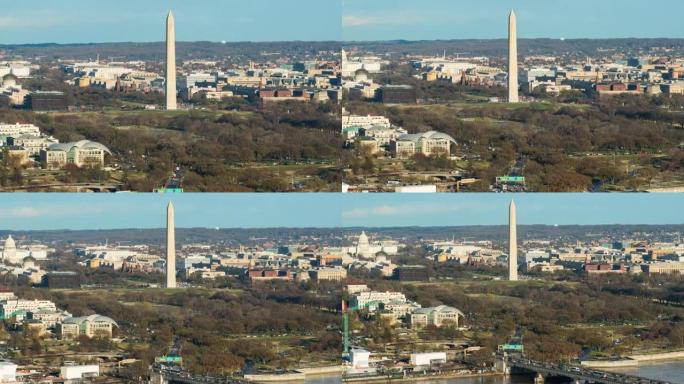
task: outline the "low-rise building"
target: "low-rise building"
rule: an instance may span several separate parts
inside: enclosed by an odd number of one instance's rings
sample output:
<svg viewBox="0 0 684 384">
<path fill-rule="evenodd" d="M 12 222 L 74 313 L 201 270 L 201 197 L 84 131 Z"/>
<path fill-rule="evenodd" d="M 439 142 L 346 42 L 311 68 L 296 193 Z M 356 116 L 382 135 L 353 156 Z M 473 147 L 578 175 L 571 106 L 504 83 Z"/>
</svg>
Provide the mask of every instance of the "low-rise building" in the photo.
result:
<svg viewBox="0 0 684 384">
<path fill-rule="evenodd" d="M 399 292 L 390 292 L 369 291 L 365 292 L 360 292 L 352 297 L 351 301 L 351 305 L 354 307 L 360 308 L 368 306 L 378 307 L 380 303 L 401 302 L 406 302 L 406 297 L 403 293 Z"/>
<path fill-rule="evenodd" d="M 310 271 L 311 278 L 317 281 L 322 281 L 326 280 L 331 281 L 344 281 L 347 277 L 347 269 L 340 267 L 325 267 L 319 268 Z"/>
<path fill-rule="evenodd" d="M 394 157 L 403 158 L 410 157 L 416 154 L 422 154 L 426 156 L 441 155 L 449 156 L 451 152 L 451 144 L 455 145 L 456 141 L 449 135 L 435 131 L 426 132 L 414 134 L 408 134 L 400 136 L 396 139 L 391 141 L 390 145 L 390 149 Z"/>
<path fill-rule="evenodd" d="M 17 364 L 7 361 L 0 361 L 0 383 L 16 383 L 16 378 Z"/>
<path fill-rule="evenodd" d="M 427 352 L 423 353 L 414 353 L 410 355 L 410 361 L 411 365 L 416 366 L 428 366 L 436 364 L 441 364 L 445 363 L 447 359 L 446 352 Z"/>
<path fill-rule="evenodd" d="M 77 142 L 64 143 L 51 145 L 47 148 L 40 151 L 40 159 L 46 168 L 51 169 L 63 167 L 68 164 L 73 164 L 79 167 L 102 167 L 104 164 L 105 154 L 111 154 L 110 150 L 102 144 L 87 140 L 82 140 Z"/>
<path fill-rule="evenodd" d="M 56 305 L 52 301 L 46 300 L 35 300 L 13 299 L 0 302 L 0 319 L 7 319 L 12 317 L 19 312 L 34 312 L 40 309 L 56 311 Z"/>
<path fill-rule="evenodd" d="M 673 262 L 657 262 L 646 264 L 642 266 L 643 271 L 649 274 L 684 274 L 684 262 Z"/>
<path fill-rule="evenodd" d="M 421 308 L 414 311 L 410 316 L 410 324 L 411 328 L 423 328 L 430 325 L 437 327 L 448 325 L 458 327 L 460 318 L 465 315 L 459 310 L 455 308 L 443 305 L 437 307 Z"/>
<path fill-rule="evenodd" d="M 37 309 L 39 310 L 28 312 L 26 317 L 30 320 L 35 320 L 40 322 L 44 324 L 48 328 L 53 328 L 57 326 L 57 324 L 62 323 L 65 319 L 73 317 L 70 313 L 66 311 L 45 309 Z"/>
<path fill-rule="evenodd" d="M 59 141 L 52 137 L 39 135 L 27 134 L 23 134 L 15 137 L 10 137 L 7 141 L 8 145 L 13 146 L 21 147 L 27 150 L 30 156 L 34 156 L 39 155 L 41 150 L 46 149 L 51 145 L 59 143 Z"/>
<path fill-rule="evenodd" d="M 82 380 L 95 377 L 98 377 L 100 373 L 99 369 L 99 365 L 94 364 L 90 365 L 80 365 L 71 364 L 60 367 L 60 378 L 71 381 L 72 380 Z"/>
<path fill-rule="evenodd" d="M 67 318 L 57 326 L 58 335 L 63 339 L 69 339 L 76 338 L 80 336 L 86 336 L 90 338 L 97 337 L 102 337 L 111 338 L 112 334 L 113 328 L 118 326 L 114 320 L 108 317 L 95 314 L 88 316 Z"/>
</svg>

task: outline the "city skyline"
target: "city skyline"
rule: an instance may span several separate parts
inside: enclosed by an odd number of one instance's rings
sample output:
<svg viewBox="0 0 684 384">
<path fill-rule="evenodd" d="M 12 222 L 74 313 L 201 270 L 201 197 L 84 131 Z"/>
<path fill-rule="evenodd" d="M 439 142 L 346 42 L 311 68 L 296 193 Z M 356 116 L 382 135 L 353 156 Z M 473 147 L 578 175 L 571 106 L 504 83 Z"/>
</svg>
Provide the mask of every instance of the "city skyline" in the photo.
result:
<svg viewBox="0 0 684 384">
<path fill-rule="evenodd" d="M 684 29 L 679 26 L 678 15 L 684 11 L 684 3 L 673 0 L 664 0 L 660 4 L 665 11 L 652 20 L 644 18 L 639 4 L 633 0 L 622 1 L 609 0 L 596 3 L 589 0 L 579 0 L 570 7 L 567 2 L 556 0 L 546 1 L 542 7 L 536 2 L 522 1 L 486 0 L 478 2 L 467 2 L 448 0 L 433 0 L 428 4 L 405 0 L 378 0 L 371 2 L 363 0 L 344 0 L 342 33 L 344 41 L 421 40 L 483 39 L 504 39 L 506 35 L 505 17 L 514 8 L 518 16 L 518 22 L 525 27 L 519 30 L 519 38 L 552 38 L 556 39 L 593 38 L 684 38 Z M 634 27 L 639 21 L 639 29 Z"/>
<path fill-rule="evenodd" d="M 160 195 L 118 194 L 113 196 L 89 195 L 33 194 L 29 196 L 11 194 L 4 197 L 0 210 L 0 230 L 6 231 L 153 228 L 163 228 L 166 220 L 164 207 L 173 201 L 178 218 L 176 228 L 275 228 L 414 227 L 483 226 L 508 224 L 507 208 L 511 198 L 515 199 L 518 210 L 518 225 L 633 225 L 684 224 L 679 212 L 684 211 L 684 200 L 677 195 L 663 194 L 617 195 L 584 195 L 562 194 L 507 195 L 503 194 L 479 195 L 353 195 L 318 194 L 315 198 L 296 194 L 222 195 L 189 194 L 177 195 Z"/>
<path fill-rule="evenodd" d="M 160 22 L 169 10 L 173 10 L 177 23 L 177 41 L 222 41 L 235 42 L 252 41 L 257 42 L 280 41 L 324 41 L 339 40 L 341 36 L 341 26 L 340 22 L 341 0 L 308 0 L 286 1 L 258 0 L 243 2 L 232 0 L 205 0 L 200 4 L 179 0 L 150 0 L 143 2 L 128 0 L 119 0 L 115 8 L 106 3 L 90 2 L 83 0 L 58 1 L 54 0 L 26 0 L 21 2 L 3 4 L 3 14 L 0 18 L 0 45 L 59 43 L 161 42 L 164 38 L 164 30 Z M 284 19 L 296 22 L 283 23 Z"/>
</svg>

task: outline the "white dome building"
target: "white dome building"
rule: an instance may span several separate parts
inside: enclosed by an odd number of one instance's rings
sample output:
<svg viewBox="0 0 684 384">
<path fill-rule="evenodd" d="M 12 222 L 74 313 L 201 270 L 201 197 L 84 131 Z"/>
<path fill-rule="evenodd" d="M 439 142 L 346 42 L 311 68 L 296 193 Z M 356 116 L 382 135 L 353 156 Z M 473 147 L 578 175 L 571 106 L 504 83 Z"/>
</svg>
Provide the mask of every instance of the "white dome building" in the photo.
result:
<svg viewBox="0 0 684 384">
<path fill-rule="evenodd" d="M 356 250 L 356 256 L 359 257 L 370 258 L 375 257 L 370 246 L 369 239 L 363 230 L 358 239 Z"/>
<path fill-rule="evenodd" d="M 82 140 L 76 142 L 60 143 L 52 144 L 46 149 L 41 151 L 41 161 L 45 163 L 49 169 L 53 169 L 62 167 L 67 164 L 74 164 L 79 167 L 85 167 L 104 166 L 105 154 L 112 155 L 111 151 L 107 147 L 100 143 L 87 140 Z"/>
<path fill-rule="evenodd" d="M 2 261 L 7 264 L 20 264 L 23 260 L 18 260 L 17 255 L 16 243 L 10 234 L 6 240 L 5 239 L 4 246 L 2 256 Z"/>
</svg>

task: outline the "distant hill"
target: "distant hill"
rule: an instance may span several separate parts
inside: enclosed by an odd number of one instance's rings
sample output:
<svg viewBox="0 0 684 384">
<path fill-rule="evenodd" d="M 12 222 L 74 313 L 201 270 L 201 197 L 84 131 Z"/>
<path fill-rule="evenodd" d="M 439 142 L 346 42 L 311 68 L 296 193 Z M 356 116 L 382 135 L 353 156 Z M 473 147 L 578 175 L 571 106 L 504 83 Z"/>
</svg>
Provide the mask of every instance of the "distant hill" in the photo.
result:
<svg viewBox="0 0 684 384">
<path fill-rule="evenodd" d="M 290 57 L 296 60 L 310 57 L 322 51 L 329 51 L 335 54 L 341 50 L 341 42 L 312 42 L 294 41 L 290 42 L 229 42 L 225 43 L 215 42 L 177 42 L 177 58 L 181 60 L 196 59 L 214 59 L 239 58 L 251 60 L 263 59 L 270 56 L 278 57 L 285 56 Z M 165 42 L 138 43 L 130 42 L 115 43 L 59 44 L 0 45 L 0 50 L 11 56 L 19 56 L 27 58 L 33 58 L 40 57 L 46 60 L 69 59 L 94 59 L 99 55 L 102 59 L 113 58 L 120 60 L 162 60 L 165 56 Z"/>
<path fill-rule="evenodd" d="M 508 228 L 504 225 L 494 226 L 424 227 L 371 228 L 285 228 L 239 229 L 179 228 L 175 231 L 178 244 L 199 243 L 222 244 L 228 246 L 261 244 L 270 240 L 280 244 L 295 243 L 314 245 L 341 245 L 345 236 L 359 234 L 362 229 L 376 237 L 388 237 L 410 241 L 425 239 L 441 239 L 506 241 Z M 675 234 L 684 232 L 684 225 L 610 225 L 578 226 L 518 225 L 519 240 L 533 239 L 574 241 L 579 240 L 595 240 L 601 237 L 670 240 L 675 238 Z M 0 231 L 0 238 L 4 239 L 10 232 L 15 239 L 28 239 L 49 243 L 115 243 L 119 242 L 132 243 L 144 243 L 155 246 L 165 244 L 165 229 L 152 229 L 83 230 L 73 231 L 58 230 L 52 231 Z"/>
<path fill-rule="evenodd" d="M 662 55 L 680 54 L 684 52 L 684 39 L 679 38 L 675 39 L 664 38 L 654 39 L 637 38 L 611 39 L 556 39 L 541 38 L 537 39 L 518 39 L 519 54 L 525 56 L 542 55 L 557 56 L 568 54 L 581 58 L 586 56 L 597 57 L 608 55 L 618 52 L 636 56 L 645 54 Z M 480 39 L 465 39 L 458 40 L 409 41 L 405 40 L 362 42 L 343 42 L 344 47 L 355 47 L 378 54 L 411 55 L 442 55 L 446 49 L 447 55 L 453 55 L 457 53 L 466 56 L 485 56 L 489 57 L 504 56 L 507 51 L 507 39 L 484 40 Z"/>
<path fill-rule="evenodd" d="M 355 42 L 308 42 L 302 41 L 278 42 L 177 42 L 177 56 L 179 60 L 197 59 L 262 60 L 266 57 L 272 56 L 276 57 L 287 56 L 296 60 L 305 59 L 319 52 L 326 51 L 337 54 L 343 47 L 356 47 L 379 54 L 410 55 L 441 55 L 445 50 L 448 55 L 460 54 L 470 56 L 505 56 L 507 48 L 507 39 L 465 39 L 455 40 L 408 41 L 408 40 Z M 636 56 L 648 54 L 657 55 L 675 55 L 684 53 L 684 39 L 646 39 L 642 38 L 624 39 L 519 39 L 519 53 L 524 56 L 539 55 L 548 55 L 557 56 L 567 54 L 580 58 L 585 56 L 598 57 L 618 52 Z M 46 60 L 67 59 L 93 59 L 97 57 L 124 60 L 162 60 L 165 56 L 165 42 L 136 43 L 132 42 L 113 43 L 59 44 L 50 43 L 21 45 L 0 45 L 0 49 L 12 56 L 31 58 L 41 57 Z"/>
</svg>

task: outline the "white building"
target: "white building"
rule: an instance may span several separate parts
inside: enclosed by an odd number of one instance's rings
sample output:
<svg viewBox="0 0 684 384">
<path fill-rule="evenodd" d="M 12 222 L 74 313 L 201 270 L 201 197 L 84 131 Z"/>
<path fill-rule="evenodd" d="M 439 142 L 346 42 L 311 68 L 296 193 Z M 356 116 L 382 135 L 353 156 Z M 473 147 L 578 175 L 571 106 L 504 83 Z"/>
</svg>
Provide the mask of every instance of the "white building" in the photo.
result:
<svg viewBox="0 0 684 384">
<path fill-rule="evenodd" d="M 60 378 L 67 380 L 79 380 L 99 376 L 99 365 L 92 364 L 94 365 L 65 365 L 60 368 Z"/>
<path fill-rule="evenodd" d="M 342 77 L 346 78 L 351 77 L 360 69 L 364 69 L 370 73 L 376 73 L 381 72 L 382 62 L 379 58 L 370 56 L 357 58 L 349 59 L 347 54 L 345 50 L 342 50 L 341 65 L 341 69 Z"/>
<path fill-rule="evenodd" d="M 10 62 L 6 62 L 0 63 L 0 77 L 11 74 L 19 78 L 26 78 L 30 77 L 31 71 L 31 66 L 29 62 L 21 61 L 14 61 Z"/>
<path fill-rule="evenodd" d="M 56 311 L 56 305 L 52 302 L 48 300 L 29 300 L 17 299 L 15 300 L 10 300 L 0 303 L 0 319 L 6 319 L 11 317 L 20 312 L 35 312 L 41 309 L 46 310 Z"/>
<path fill-rule="evenodd" d="M 414 353 L 410 355 L 410 359 L 411 365 L 416 366 L 427 366 L 435 364 L 441 364 L 445 363 L 447 359 L 446 352 L 429 352 L 425 353 Z"/>
<path fill-rule="evenodd" d="M 205 73 L 190 73 L 192 74 L 183 75 L 179 76 L 177 86 L 181 90 L 190 88 L 195 87 L 200 83 L 214 83 L 217 81 L 217 77 L 215 74 Z"/>
<path fill-rule="evenodd" d="M 357 293 L 370 291 L 369 287 L 365 284 L 350 284 L 348 285 L 347 286 L 347 290 L 348 294 L 353 295 Z"/>
<path fill-rule="evenodd" d="M 50 146 L 59 142 L 56 138 L 48 136 L 23 134 L 16 137 L 10 137 L 7 142 L 11 146 L 17 146 L 22 147 L 27 150 L 30 156 L 34 156 L 38 155 L 42 149 L 46 149 Z"/>
<path fill-rule="evenodd" d="M 5 361 L 0 361 L 0 383 L 16 383 L 16 376 L 17 364 L 11 362 Z"/>
<path fill-rule="evenodd" d="M 0 137 L 17 137 L 23 135 L 28 135 L 39 136 L 40 132 L 39 127 L 32 124 L 26 124 L 16 123 L 14 124 L 0 123 Z"/>
<path fill-rule="evenodd" d="M 374 257 L 374 253 L 372 251 L 368 237 L 363 230 L 360 236 L 359 236 L 355 252 L 355 255 L 358 257 L 370 258 Z"/>
<path fill-rule="evenodd" d="M 440 327 L 444 325 L 451 325 L 457 327 L 459 326 L 459 321 L 464 315 L 461 311 L 455 308 L 443 305 L 435 307 L 423 308 L 415 310 L 410 316 L 410 323 L 412 328 L 422 328 L 431 325 L 436 327 Z"/>
<path fill-rule="evenodd" d="M 87 140 L 82 140 L 77 142 L 63 143 L 50 145 L 49 147 L 40 151 L 40 158 L 47 168 L 60 168 L 68 164 L 73 164 L 79 167 L 87 167 L 104 166 L 105 153 L 111 155 L 111 151 L 106 147 L 99 143 Z"/>
<path fill-rule="evenodd" d="M 364 349 L 358 348 L 352 348 L 350 353 L 352 368 L 357 369 L 361 369 L 370 367 L 369 366 L 370 352 Z"/>
<path fill-rule="evenodd" d="M 59 324 L 58 331 L 60 337 L 64 339 L 75 338 L 82 335 L 86 336 L 90 338 L 95 337 L 112 337 L 113 328 L 118 327 L 118 324 L 112 319 L 105 316 L 95 314 L 93 315 L 78 317 L 72 317 L 65 319 Z"/>
<path fill-rule="evenodd" d="M 361 292 L 353 296 L 351 300 L 351 305 L 354 307 L 360 308 L 368 306 L 371 311 L 378 307 L 378 303 L 402 302 L 406 302 L 406 296 L 400 292 L 389 292 L 370 291 L 368 292 Z"/>
<path fill-rule="evenodd" d="M 373 127 L 383 127 L 388 128 L 392 126 L 389 119 L 383 116 L 377 116 L 369 115 L 365 116 L 361 115 L 347 115 L 343 114 L 342 119 L 342 128 L 348 128 L 353 127 L 360 128 L 369 129 Z"/>
<path fill-rule="evenodd" d="M 10 235 L 4 242 L 3 250 L 1 256 L 0 261 L 5 264 L 18 265 L 22 264 L 24 259 L 30 256 L 37 260 L 43 260 L 47 259 L 48 251 L 48 247 L 44 245 L 26 245 L 21 247 L 17 247 L 15 241 Z"/>
</svg>

